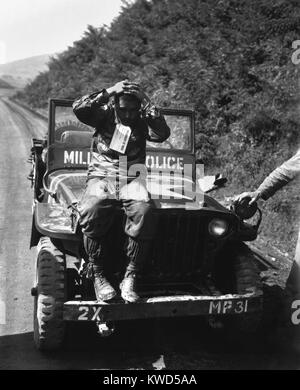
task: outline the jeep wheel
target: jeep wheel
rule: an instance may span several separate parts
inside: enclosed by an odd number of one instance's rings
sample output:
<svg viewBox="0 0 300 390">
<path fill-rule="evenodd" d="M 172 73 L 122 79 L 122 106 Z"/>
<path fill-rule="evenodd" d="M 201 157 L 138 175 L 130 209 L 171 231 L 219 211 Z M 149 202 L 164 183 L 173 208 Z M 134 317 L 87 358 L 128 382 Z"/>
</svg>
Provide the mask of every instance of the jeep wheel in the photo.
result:
<svg viewBox="0 0 300 390">
<path fill-rule="evenodd" d="M 230 243 L 222 252 L 220 259 L 217 259 L 215 277 L 217 286 L 223 293 L 240 294 L 244 294 L 254 292 L 262 294 L 262 284 L 258 269 L 256 268 L 254 257 L 250 249 L 243 243 Z M 262 312 L 255 312 L 229 316 L 225 324 L 227 329 L 234 332 L 255 333 L 258 329 L 262 321 Z"/>
<path fill-rule="evenodd" d="M 39 242 L 38 249 L 36 275 L 37 279 L 36 292 L 34 299 L 34 339 L 36 347 L 42 351 L 48 351 L 58 349 L 63 343 L 65 331 L 65 325 L 63 319 L 63 304 L 65 300 L 65 257 L 63 253 L 56 248 L 48 237 L 42 237 Z"/>
<path fill-rule="evenodd" d="M 262 285 L 259 272 L 254 262 L 254 258 L 251 251 L 245 245 L 239 253 L 233 258 L 233 270 L 235 278 L 235 286 L 237 294 L 244 294 L 253 292 L 262 294 Z M 257 331 L 262 321 L 262 312 L 255 312 L 253 313 L 247 313 L 235 316 L 231 318 L 230 325 L 236 330 L 245 333 L 253 333 Z"/>
</svg>

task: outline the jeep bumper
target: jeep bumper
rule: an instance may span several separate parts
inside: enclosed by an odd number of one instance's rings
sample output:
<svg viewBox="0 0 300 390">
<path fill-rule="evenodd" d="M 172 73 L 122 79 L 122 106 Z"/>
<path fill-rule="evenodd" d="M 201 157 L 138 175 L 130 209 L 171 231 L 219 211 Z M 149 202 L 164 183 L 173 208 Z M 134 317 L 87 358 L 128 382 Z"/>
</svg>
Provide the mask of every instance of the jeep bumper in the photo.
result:
<svg viewBox="0 0 300 390">
<path fill-rule="evenodd" d="M 262 311 L 263 298 L 261 293 L 251 293 L 242 295 L 234 294 L 229 294 L 217 296 L 189 295 L 165 296 L 161 296 L 150 298 L 143 298 L 135 304 L 125 304 L 123 300 L 112 302 L 82 301 L 75 300 L 64 303 L 64 320 L 69 321 L 91 321 L 102 322 L 153 318 L 157 318 L 193 316 L 237 315 Z"/>
</svg>

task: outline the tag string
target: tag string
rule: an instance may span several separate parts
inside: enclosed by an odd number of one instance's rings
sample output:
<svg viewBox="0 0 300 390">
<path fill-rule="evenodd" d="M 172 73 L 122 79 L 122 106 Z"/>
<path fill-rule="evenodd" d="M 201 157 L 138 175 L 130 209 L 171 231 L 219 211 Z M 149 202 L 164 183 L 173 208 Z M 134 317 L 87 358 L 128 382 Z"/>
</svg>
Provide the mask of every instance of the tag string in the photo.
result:
<svg viewBox="0 0 300 390">
<path fill-rule="evenodd" d="M 121 124 L 121 122 L 118 116 L 115 105 L 114 106 L 114 110 L 116 121 L 117 119 L 117 124 Z"/>
</svg>

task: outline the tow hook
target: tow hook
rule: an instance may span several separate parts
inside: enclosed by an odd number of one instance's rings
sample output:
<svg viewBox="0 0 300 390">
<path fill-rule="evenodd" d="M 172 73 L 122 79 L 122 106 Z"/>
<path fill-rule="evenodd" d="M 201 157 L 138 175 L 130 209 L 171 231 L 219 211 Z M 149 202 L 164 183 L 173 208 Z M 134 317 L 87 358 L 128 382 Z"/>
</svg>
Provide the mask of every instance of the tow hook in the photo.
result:
<svg viewBox="0 0 300 390">
<path fill-rule="evenodd" d="M 98 334 L 102 337 L 106 337 L 110 336 L 114 333 L 115 329 L 115 327 L 114 323 L 110 322 L 96 322 L 98 329 Z"/>
</svg>

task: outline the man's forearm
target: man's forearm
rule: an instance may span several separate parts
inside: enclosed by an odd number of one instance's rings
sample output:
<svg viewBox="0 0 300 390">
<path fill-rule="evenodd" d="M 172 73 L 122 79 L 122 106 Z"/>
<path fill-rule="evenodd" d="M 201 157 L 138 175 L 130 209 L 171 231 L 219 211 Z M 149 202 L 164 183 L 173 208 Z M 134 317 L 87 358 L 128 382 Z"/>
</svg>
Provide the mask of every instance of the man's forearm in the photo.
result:
<svg viewBox="0 0 300 390">
<path fill-rule="evenodd" d="M 109 95 L 107 91 L 104 88 L 102 91 L 93 93 L 89 95 L 86 95 L 74 101 L 73 106 L 73 111 L 74 113 L 80 121 L 88 125 L 95 127 L 104 114 L 104 110 L 101 110 L 101 106 L 103 106 L 108 103 Z"/>
<path fill-rule="evenodd" d="M 149 129 L 148 140 L 152 142 L 164 142 L 170 135 L 170 129 L 165 120 L 163 116 L 159 114 L 160 115 L 154 116 L 149 115 L 146 119 L 147 125 L 148 123 Z"/>
<path fill-rule="evenodd" d="M 259 187 L 257 191 L 261 193 L 262 199 L 266 200 L 272 196 L 276 192 L 300 174 L 300 149 L 293 157 L 285 162 L 279 167 L 274 170 L 263 182 Z"/>
<path fill-rule="evenodd" d="M 147 140 L 153 142 L 164 142 L 170 135 L 170 129 L 166 122 L 164 117 L 161 113 L 159 109 L 149 101 L 145 108 L 144 106 L 142 112 L 142 116 L 145 120 L 148 126 L 149 130 Z"/>
<path fill-rule="evenodd" d="M 268 199 L 276 192 L 290 182 L 290 180 L 287 176 L 283 175 L 279 168 L 277 168 L 267 177 L 259 187 L 257 190 L 261 195 L 262 200 L 266 200 Z"/>
</svg>

